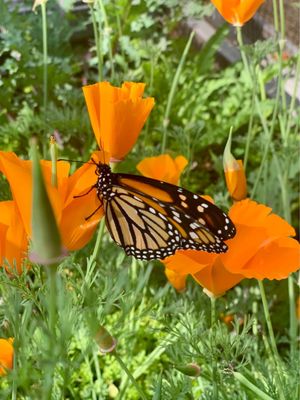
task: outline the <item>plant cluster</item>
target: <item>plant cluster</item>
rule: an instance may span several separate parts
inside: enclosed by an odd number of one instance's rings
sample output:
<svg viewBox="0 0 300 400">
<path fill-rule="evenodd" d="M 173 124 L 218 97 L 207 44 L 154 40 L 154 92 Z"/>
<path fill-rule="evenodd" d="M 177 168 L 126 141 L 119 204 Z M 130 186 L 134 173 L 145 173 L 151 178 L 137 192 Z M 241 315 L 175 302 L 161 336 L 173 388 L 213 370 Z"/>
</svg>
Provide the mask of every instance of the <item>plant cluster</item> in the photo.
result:
<svg viewBox="0 0 300 400">
<path fill-rule="evenodd" d="M 273 1 L 276 40 L 263 40 L 250 45 L 244 45 L 242 25 L 251 19 L 263 1 L 125 0 L 94 0 L 60 2 L 37 0 L 34 5 L 28 1 L 21 4 L 2 1 L 0 5 L 0 90 L 0 399 L 129 399 L 294 400 L 300 395 L 297 303 L 299 244 L 295 238 L 298 224 L 298 138 L 300 117 L 296 97 L 300 76 L 300 53 L 286 58 L 284 7 L 283 0 Z M 129 257 L 111 239 L 105 228 L 107 213 L 95 173 L 104 162 L 115 172 L 139 173 L 146 178 L 139 189 L 143 196 L 170 196 L 167 183 L 187 187 L 193 192 L 202 194 L 207 210 L 201 225 L 223 229 L 212 217 L 210 206 L 213 202 L 227 211 L 237 231 L 234 238 L 226 240 L 227 252 L 218 254 L 195 250 L 180 250 L 162 260 L 143 261 Z M 219 47 L 230 31 L 225 23 L 200 50 L 194 45 L 194 32 L 186 34 L 185 21 L 190 17 L 204 18 L 214 11 L 213 5 L 236 32 L 241 61 L 222 68 L 217 57 Z M 145 184 L 147 176 L 165 182 L 165 193 Z M 284 91 L 285 82 L 292 77 L 295 81 L 294 94 L 288 99 Z M 162 209 L 158 202 L 151 202 L 158 227 Z M 131 223 L 134 218 L 130 204 L 123 218 Z M 275 93 L 270 97 L 266 88 L 275 81 Z M 115 242 L 123 231 L 110 229 Z M 203 230 L 201 238 L 205 242 L 214 239 Z M 182 236 L 190 233 L 176 225 Z M 128 197 L 134 204 L 137 200 L 130 192 Z M 181 210 L 190 206 L 182 199 Z M 144 240 L 147 252 L 151 246 Z"/>
</svg>

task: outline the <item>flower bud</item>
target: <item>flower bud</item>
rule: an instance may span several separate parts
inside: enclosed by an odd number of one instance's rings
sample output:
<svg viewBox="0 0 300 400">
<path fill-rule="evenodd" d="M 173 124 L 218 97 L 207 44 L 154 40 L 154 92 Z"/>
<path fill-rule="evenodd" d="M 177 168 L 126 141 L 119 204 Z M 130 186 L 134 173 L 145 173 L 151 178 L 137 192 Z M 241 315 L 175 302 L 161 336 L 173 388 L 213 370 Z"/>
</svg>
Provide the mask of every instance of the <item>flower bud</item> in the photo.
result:
<svg viewBox="0 0 300 400">
<path fill-rule="evenodd" d="M 117 343 L 116 339 L 112 337 L 106 329 L 102 326 L 101 325 L 95 337 L 95 339 L 98 345 L 99 345 L 99 349 L 102 354 L 104 354 L 112 352 L 115 348 L 117 344 Z"/>
<path fill-rule="evenodd" d="M 185 375 L 192 377 L 197 377 L 199 376 L 201 372 L 201 368 L 195 363 L 188 363 L 190 364 L 175 366 L 176 369 Z"/>
<path fill-rule="evenodd" d="M 242 160 L 236 160 L 231 153 L 231 132 L 230 132 L 228 140 L 224 150 L 223 160 L 223 164 L 226 182 L 227 188 L 233 200 L 238 201 L 245 199 L 247 196 L 247 186 L 245 173 Z"/>
<path fill-rule="evenodd" d="M 32 207 L 32 250 L 30 253 L 30 260 L 39 264 L 48 265 L 54 264 L 60 261 L 66 254 L 62 247 L 61 240 L 55 217 L 48 195 L 45 185 L 38 154 L 36 143 L 32 142 L 32 158 L 33 162 L 32 169 L 33 184 Z"/>
</svg>

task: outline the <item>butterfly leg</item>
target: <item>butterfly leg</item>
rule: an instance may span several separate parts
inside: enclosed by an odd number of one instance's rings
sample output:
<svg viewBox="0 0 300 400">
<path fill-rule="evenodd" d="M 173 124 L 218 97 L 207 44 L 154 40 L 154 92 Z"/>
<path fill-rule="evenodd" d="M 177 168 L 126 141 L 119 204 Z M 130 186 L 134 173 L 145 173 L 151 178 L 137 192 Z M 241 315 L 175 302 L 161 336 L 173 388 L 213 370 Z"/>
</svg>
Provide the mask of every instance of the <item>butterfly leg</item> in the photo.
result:
<svg viewBox="0 0 300 400">
<path fill-rule="evenodd" d="M 85 219 L 86 221 L 90 219 L 93 215 L 95 215 L 96 212 L 102 207 L 103 203 L 102 200 L 100 204 L 88 217 L 85 217 Z"/>
<path fill-rule="evenodd" d="M 87 192 L 81 195 L 77 195 L 72 197 L 74 198 L 78 198 L 83 197 L 87 195 L 94 189 L 98 186 L 97 185 L 93 185 Z"/>
</svg>

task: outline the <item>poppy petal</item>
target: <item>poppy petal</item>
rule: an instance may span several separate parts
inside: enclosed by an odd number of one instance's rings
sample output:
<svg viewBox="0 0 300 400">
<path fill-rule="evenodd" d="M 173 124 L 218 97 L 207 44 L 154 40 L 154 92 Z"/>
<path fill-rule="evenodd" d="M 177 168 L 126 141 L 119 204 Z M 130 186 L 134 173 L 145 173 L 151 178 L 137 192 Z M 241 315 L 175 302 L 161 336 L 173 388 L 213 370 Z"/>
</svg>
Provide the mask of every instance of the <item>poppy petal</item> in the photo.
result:
<svg viewBox="0 0 300 400">
<path fill-rule="evenodd" d="M 32 162 L 27 160 L 23 160 L 19 158 L 12 152 L 0 152 L 0 171 L 4 174 L 8 181 L 15 201 L 21 217 L 24 226 L 28 236 L 31 236 L 31 218 L 32 196 Z M 51 181 L 51 162 L 42 160 L 41 165 L 46 185 L 49 198 L 58 222 L 60 220 L 62 208 L 62 204 L 58 188 L 52 186 Z M 58 187 L 61 187 L 64 183 L 64 179 L 68 176 L 69 170 L 69 163 L 63 162 L 57 163 L 57 171 Z"/>
<path fill-rule="evenodd" d="M 83 87 L 84 94 L 89 114 L 92 127 L 97 141 L 100 148 L 108 152 L 113 159 L 119 160 L 123 159 L 133 146 L 150 112 L 154 105 L 154 98 L 141 98 L 145 85 L 144 83 L 125 82 L 121 88 L 112 86 L 109 82 L 101 82 L 96 84 Z"/>
<path fill-rule="evenodd" d="M 4 243 L 2 243 L 2 257 L 0 261 L 0 265 L 5 266 L 7 270 L 11 270 L 12 268 L 16 267 L 18 272 L 21 272 L 22 263 L 27 254 L 28 246 L 28 241 L 26 233 L 23 226 L 20 222 L 20 216 L 18 210 L 14 201 L 4 201 L 0 203 L 0 222 L 8 227 L 7 228 Z"/>
<path fill-rule="evenodd" d="M 185 290 L 186 286 L 186 281 L 187 275 L 185 275 L 179 274 L 170 269 L 166 268 L 165 269 L 165 274 L 169 282 L 176 290 L 180 292 Z"/>
<path fill-rule="evenodd" d="M 85 196 L 75 199 L 63 210 L 62 218 L 60 224 L 60 229 L 63 245 L 69 250 L 76 250 L 81 248 L 87 244 L 91 238 L 97 227 L 99 222 L 102 217 L 104 212 L 102 207 L 90 218 L 86 220 L 99 206 L 99 200 L 96 195 L 95 190 Z"/>
<path fill-rule="evenodd" d="M 245 277 L 260 279 L 278 279 L 278 280 L 287 278 L 291 273 L 297 271 L 300 267 L 300 246 L 297 240 L 290 238 L 278 238 L 264 246 L 248 261 L 242 269 L 242 272 Z"/>
<path fill-rule="evenodd" d="M 228 251 L 220 255 L 222 260 L 223 264 L 228 271 L 235 274 L 242 273 L 243 266 L 256 254 L 264 241 L 268 239 L 266 232 L 264 228 L 253 227 L 249 227 L 244 225 L 240 225 L 236 224 L 237 231 L 235 237 L 227 242 L 226 243 L 228 246 Z"/>
<path fill-rule="evenodd" d="M 170 269 L 179 274 L 186 275 L 195 273 L 199 271 L 208 265 L 213 263 L 218 255 L 216 254 L 193 250 L 178 250 L 176 254 L 166 258 L 162 261 L 166 267 L 166 268 Z"/>
<path fill-rule="evenodd" d="M 220 257 L 217 257 L 214 263 L 211 264 L 191 276 L 202 286 L 210 292 L 217 296 L 223 295 L 226 291 L 230 289 L 239 283 L 244 277 L 243 275 L 235 274 L 230 273 L 224 266 Z"/>
<path fill-rule="evenodd" d="M 13 347 L 13 339 L 11 338 L 8 339 L 0 338 L 0 377 L 2 374 L 2 376 L 6 374 L 7 370 L 8 369 L 12 369 L 13 365 L 14 348 Z"/>
<path fill-rule="evenodd" d="M 249 199 L 245 199 L 245 200 L 235 203 L 229 211 L 229 215 L 232 219 L 236 223 L 254 227 L 264 227 L 270 236 L 275 238 L 282 236 L 294 236 L 295 232 L 294 228 L 283 219 L 272 212 L 272 209 L 262 204 L 259 204 Z"/>
</svg>

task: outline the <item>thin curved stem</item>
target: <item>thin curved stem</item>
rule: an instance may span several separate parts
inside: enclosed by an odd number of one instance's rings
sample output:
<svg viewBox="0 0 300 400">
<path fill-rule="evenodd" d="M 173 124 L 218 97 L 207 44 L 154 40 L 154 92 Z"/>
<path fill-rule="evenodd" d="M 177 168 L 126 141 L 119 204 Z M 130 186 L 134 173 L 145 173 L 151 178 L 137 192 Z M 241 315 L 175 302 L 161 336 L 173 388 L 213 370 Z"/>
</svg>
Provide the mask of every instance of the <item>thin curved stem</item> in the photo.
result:
<svg viewBox="0 0 300 400">
<path fill-rule="evenodd" d="M 126 365 L 116 351 L 115 351 L 111 353 L 115 358 L 118 362 L 123 370 L 124 370 L 128 377 L 131 382 L 136 389 L 139 394 L 141 399 L 143 400 L 147 400 L 147 399 L 144 393 L 138 384 L 129 370 Z"/>
<path fill-rule="evenodd" d="M 175 74 L 172 83 L 168 98 L 167 103 L 166 109 L 164 117 L 164 125 L 163 138 L 162 142 L 161 151 L 162 155 L 165 152 L 166 148 L 167 136 L 168 132 L 169 118 L 172 106 L 179 80 L 181 72 L 183 67 L 195 33 L 196 32 L 192 31 L 189 37 L 183 52 L 180 60 Z"/>
<path fill-rule="evenodd" d="M 282 362 L 279 355 L 273 329 L 270 315 L 267 301 L 264 286 L 262 281 L 258 280 L 258 283 L 260 291 L 264 312 L 266 322 L 268 330 L 272 352 L 274 359 L 274 369 L 276 372 L 277 377 L 276 381 L 280 400 L 285 400 L 284 392 L 283 388 L 282 379 L 283 375 L 282 366 Z"/>
</svg>

